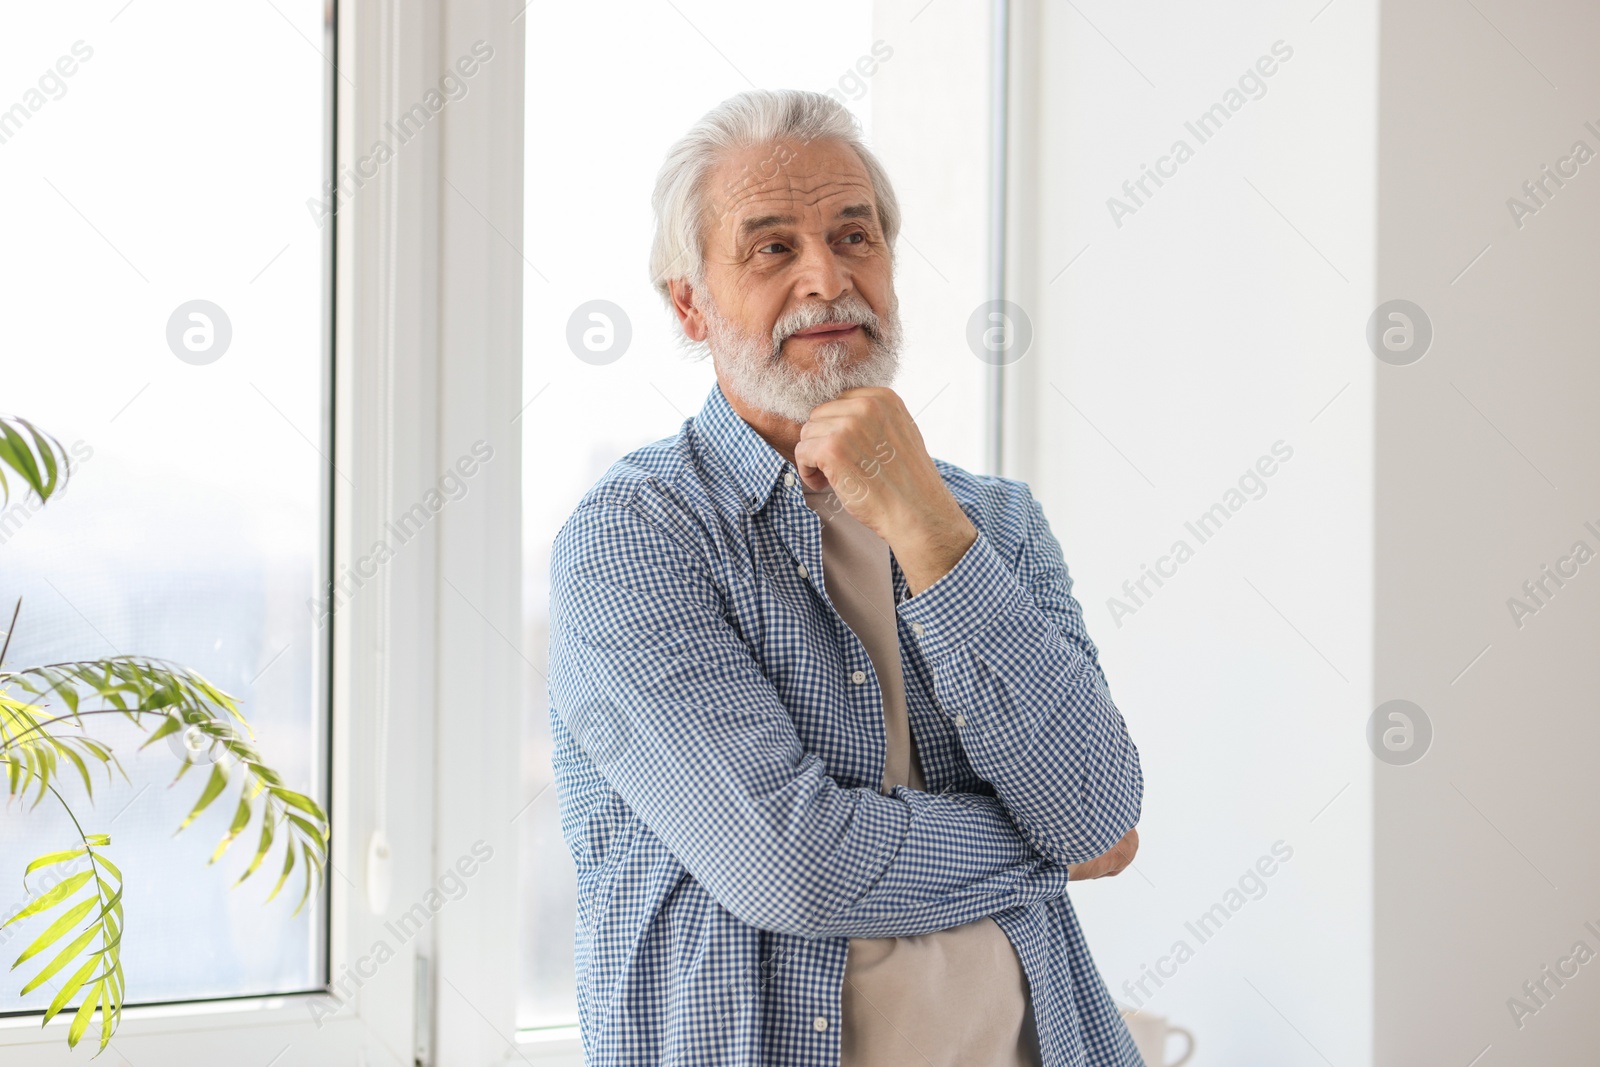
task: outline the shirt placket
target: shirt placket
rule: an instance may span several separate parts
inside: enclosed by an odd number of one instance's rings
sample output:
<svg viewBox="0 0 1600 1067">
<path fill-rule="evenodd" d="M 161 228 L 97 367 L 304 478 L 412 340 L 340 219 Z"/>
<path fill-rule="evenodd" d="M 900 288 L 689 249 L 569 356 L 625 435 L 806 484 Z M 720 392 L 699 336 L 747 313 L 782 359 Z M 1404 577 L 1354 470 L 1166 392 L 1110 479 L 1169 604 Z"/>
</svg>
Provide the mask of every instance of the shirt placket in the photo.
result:
<svg viewBox="0 0 1600 1067">
<path fill-rule="evenodd" d="M 779 488 L 767 506 L 772 528 L 789 555 L 797 575 L 815 591 L 833 615 L 835 626 L 848 632 L 848 641 L 855 641 L 856 658 L 869 680 L 877 681 L 866 648 L 844 622 L 826 589 L 822 553 L 821 518 L 807 506 L 792 467 L 786 469 Z M 794 1007 L 802 1021 L 809 1015 L 809 1039 L 815 1044 L 812 1062 L 828 1067 L 839 1064 L 839 1026 L 842 1021 L 841 999 L 847 956 L 847 938 L 822 938 L 807 947 L 816 955 L 809 966 L 819 980 L 816 986 L 807 985 L 802 1007 L 785 1000 L 785 1008 Z M 874 786 L 880 781 L 885 754 L 880 715 L 880 728 L 877 735 Z M 851 690 L 860 687 L 847 684 L 842 687 L 848 698 Z M 813 988 L 826 993 L 814 998 L 809 995 Z M 847 662 L 839 668 L 848 674 L 852 668 Z"/>
<path fill-rule="evenodd" d="M 826 588 L 822 543 L 822 519 L 805 501 L 796 475 L 791 467 L 786 469 L 770 506 L 776 509 L 776 529 L 795 566 L 797 575 L 819 596 L 829 612 L 842 648 L 849 650 L 846 661 L 836 666 L 841 688 L 852 711 L 849 725 L 864 746 L 856 755 L 856 765 L 849 769 L 858 780 L 869 782 L 873 788 L 879 788 L 887 755 L 887 740 L 881 700 L 872 700 L 869 695 L 880 692 L 877 674 L 865 645 L 841 616 Z"/>
</svg>

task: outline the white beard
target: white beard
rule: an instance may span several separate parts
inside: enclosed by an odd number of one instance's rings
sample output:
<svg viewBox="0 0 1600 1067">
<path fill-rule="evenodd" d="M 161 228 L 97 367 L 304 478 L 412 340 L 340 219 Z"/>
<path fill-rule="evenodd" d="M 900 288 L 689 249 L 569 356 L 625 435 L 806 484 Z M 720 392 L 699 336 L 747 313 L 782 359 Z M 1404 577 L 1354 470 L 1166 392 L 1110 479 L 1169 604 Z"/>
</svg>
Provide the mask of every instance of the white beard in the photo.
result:
<svg viewBox="0 0 1600 1067">
<path fill-rule="evenodd" d="M 806 305 L 776 322 L 771 337 L 741 333 L 736 325 L 722 316 L 708 296 L 704 309 L 708 328 L 707 345 L 731 389 L 748 405 L 797 423 L 805 423 L 815 407 L 854 387 L 889 387 L 898 371 L 902 333 L 897 300 L 894 296 L 887 315 L 880 319 L 858 295 L 851 294 L 832 305 Z M 817 344 L 815 370 L 799 370 L 782 357 L 781 345 L 794 332 L 830 322 L 857 323 L 867 331 L 869 348 L 866 358 L 852 366 L 849 343 L 842 340 Z"/>
</svg>

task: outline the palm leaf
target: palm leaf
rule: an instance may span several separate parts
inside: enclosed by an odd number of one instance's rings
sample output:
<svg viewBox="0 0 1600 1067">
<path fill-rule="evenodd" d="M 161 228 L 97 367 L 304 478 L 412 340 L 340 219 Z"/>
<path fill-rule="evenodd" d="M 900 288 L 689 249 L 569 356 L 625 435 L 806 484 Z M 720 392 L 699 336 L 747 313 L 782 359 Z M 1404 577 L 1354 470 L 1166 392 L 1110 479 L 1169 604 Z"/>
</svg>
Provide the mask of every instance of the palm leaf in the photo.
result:
<svg viewBox="0 0 1600 1067">
<path fill-rule="evenodd" d="M 221 751 L 193 809 L 177 829 L 183 831 L 238 777 L 242 782 L 231 822 L 208 862 L 215 863 L 259 814 L 261 821 L 257 849 L 234 888 L 257 871 L 284 826 L 282 874 L 264 902 L 275 899 L 298 860 L 304 869 L 304 891 L 293 913 L 298 915 L 316 884 L 323 884 L 331 823 L 313 799 L 283 786 L 282 778 L 262 761 L 237 699 L 190 669 L 149 657 L 118 656 L 95 660 L 59 663 L 0 672 L 0 764 L 5 767 L 8 796 L 18 797 L 31 781 L 37 783 L 34 808 L 48 791 L 57 797 L 78 830 L 82 846 L 40 855 L 28 865 L 22 878 L 81 858 L 89 867 L 37 895 L 0 927 L 35 918 L 48 922 L 12 964 L 12 969 L 43 956 L 76 929 L 76 935 L 43 964 L 21 991 L 25 996 L 77 963 L 43 1015 L 45 1025 L 83 992 L 68 1032 L 68 1045 L 75 1048 L 98 1010 L 101 1052 L 121 1019 L 125 981 L 119 950 L 124 927 L 122 873 L 102 852 L 112 844 L 107 833 L 86 833 L 54 784 L 63 765 L 72 765 L 93 800 L 93 781 L 85 756 L 102 764 L 110 781 L 112 767 L 130 781 L 110 747 L 82 733 L 85 717 L 120 714 L 149 734 L 140 749 L 183 730 L 196 730 Z M 9 502 L 13 477 L 42 501 L 48 501 L 71 475 L 70 458 L 59 442 L 23 419 L 0 415 L 0 503 Z M 19 600 L 0 648 L 0 668 L 4 667 L 21 604 Z M 174 785 L 194 764 L 184 759 L 173 779 Z"/>
<path fill-rule="evenodd" d="M 54 793 L 62 770 L 70 764 L 92 800 L 93 782 L 85 756 L 128 776 L 107 745 L 81 734 L 85 718 L 105 714 L 125 717 L 147 734 L 140 749 L 183 730 L 198 730 L 218 753 L 196 802 L 177 832 L 191 826 L 233 783 L 239 786 L 230 821 L 209 862 L 216 862 L 257 818 L 261 824 L 253 856 L 234 887 L 254 874 L 279 840 L 285 853 L 281 875 L 265 901 L 274 900 L 297 862 L 304 868 L 304 890 L 292 914 L 298 914 L 324 877 L 330 825 L 325 812 L 312 798 L 283 786 L 281 777 L 263 762 L 237 700 L 189 669 L 146 657 L 120 656 L 0 672 L 0 764 L 5 764 L 11 796 L 38 783 L 34 806 L 47 792 Z M 12 965 L 13 969 L 55 951 L 23 989 L 24 995 L 70 971 L 45 1014 L 46 1023 L 82 994 L 67 1037 L 73 1047 L 99 1010 L 102 1050 L 120 1020 L 125 981 L 119 956 L 123 923 L 121 871 L 105 856 L 109 835 L 79 831 L 82 845 L 42 855 L 28 865 L 25 876 L 82 858 L 91 866 L 37 896 L 1 926 L 29 919 L 49 920 Z M 185 760 L 172 780 L 175 784 L 193 764 Z M 7 694 L 8 687 L 21 691 L 26 700 Z"/>
<path fill-rule="evenodd" d="M 42 1023 L 47 1023 L 67 1006 L 87 982 L 89 987 L 69 1029 L 69 1046 L 75 1046 L 98 1005 L 101 1011 L 103 1032 L 110 1032 L 120 1017 L 120 1004 L 109 994 L 122 983 L 120 953 L 122 879 L 120 871 L 99 852 L 111 843 L 107 834 L 84 835 L 80 827 L 81 847 L 40 856 L 28 866 L 31 872 L 76 859 L 86 859 L 90 868 L 73 874 L 37 896 L 1 926 L 35 917 L 50 917 L 49 925 L 27 945 L 11 965 L 12 970 L 46 952 L 74 930 L 77 935 L 41 966 L 20 992 L 24 996 L 43 986 L 69 967 L 77 966 L 55 994 Z"/>
<path fill-rule="evenodd" d="M 66 449 L 52 436 L 41 431 L 28 420 L 13 416 L 0 415 L 0 503 L 9 503 L 11 492 L 7 472 L 41 500 L 46 502 L 63 485 L 70 474 L 70 458 Z"/>
</svg>

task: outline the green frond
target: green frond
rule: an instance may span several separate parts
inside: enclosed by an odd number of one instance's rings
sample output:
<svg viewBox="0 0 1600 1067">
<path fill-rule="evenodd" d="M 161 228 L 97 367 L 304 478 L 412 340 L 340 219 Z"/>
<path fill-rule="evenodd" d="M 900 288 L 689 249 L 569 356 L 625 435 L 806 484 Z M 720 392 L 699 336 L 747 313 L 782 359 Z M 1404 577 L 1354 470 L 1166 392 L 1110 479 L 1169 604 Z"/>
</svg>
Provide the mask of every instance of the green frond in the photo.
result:
<svg viewBox="0 0 1600 1067">
<path fill-rule="evenodd" d="M 12 970 L 38 957 L 48 957 L 20 991 L 25 996 L 67 972 L 42 1020 L 47 1024 L 83 990 L 83 998 L 68 1032 L 68 1045 L 75 1047 L 96 1010 L 100 1010 L 103 1048 L 121 1015 L 120 991 L 124 983 L 119 952 L 122 926 L 122 873 L 100 851 L 111 843 L 108 834 L 81 834 L 82 846 L 49 853 L 30 862 L 27 874 L 76 861 L 85 861 L 88 868 L 71 874 L 51 888 L 39 894 L 0 926 L 35 918 L 48 923 L 11 964 Z"/>
<path fill-rule="evenodd" d="M 89 865 L 39 894 L 0 927 L 32 919 L 44 924 L 12 964 L 13 969 L 33 961 L 40 968 L 22 989 L 24 995 L 67 974 L 45 1014 L 45 1023 L 82 997 L 68 1031 L 68 1043 L 75 1048 L 96 1012 L 100 1013 L 100 1046 L 103 1051 L 120 1019 L 125 985 L 119 951 L 124 924 L 121 871 L 104 853 L 112 841 L 106 833 L 85 833 L 57 788 L 63 769 L 70 766 L 92 800 L 94 779 L 89 760 L 129 778 L 109 746 L 83 734 L 84 718 L 107 714 L 125 717 L 147 734 L 139 749 L 180 734 L 205 743 L 211 769 L 194 805 L 175 832 L 188 828 L 231 786 L 238 785 L 229 825 L 208 861 L 215 864 L 257 819 L 261 823 L 253 856 L 234 888 L 252 876 L 279 842 L 284 852 L 280 877 L 264 902 L 275 899 L 297 863 L 303 868 L 304 889 L 293 915 L 303 909 L 315 886 L 324 884 L 330 827 L 325 811 L 310 797 L 285 787 L 280 776 L 263 762 L 238 701 L 190 669 L 146 656 L 113 657 L 0 671 L 0 765 L 5 766 L 9 796 L 25 796 L 35 783 L 34 806 L 49 792 L 57 796 L 78 828 L 81 845 L 41 855 L 27 866 L 23 879 L 42 871 L 47 878 L 63 865 L 83 861 Z M 174 783 L 200 761 L 180 760 Z"/>
<path fill-rule="evenodd" d="M 27 420 L 19 417 L 0 415 L 0 503 L 10 503 L 12 478 L 19 479 L 23 488 L 32 492 L 44 503 L 65 484 L 70 474 L 70 458 L 67 451 L 55 437 L 41 431 Z"/>
</svg>

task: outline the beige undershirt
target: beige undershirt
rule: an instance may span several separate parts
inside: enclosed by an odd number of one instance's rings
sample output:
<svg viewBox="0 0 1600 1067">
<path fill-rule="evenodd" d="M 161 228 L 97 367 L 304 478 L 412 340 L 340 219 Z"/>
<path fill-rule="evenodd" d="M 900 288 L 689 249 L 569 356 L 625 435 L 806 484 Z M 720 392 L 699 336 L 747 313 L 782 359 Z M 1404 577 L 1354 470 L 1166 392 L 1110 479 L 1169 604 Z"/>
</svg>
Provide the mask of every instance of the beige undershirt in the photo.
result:
<svg viewBox="0 0 1600 1067">
<path fill-rule="evenodd" d="M 1014 947 L 995 921 L 987 917 L 946 930 L 921 936 L 850 939 L 842 994 L 841 1067 L 1040 1067 L 1040 1054 L 1026 978 Z M 831 490 L 806 491 L 805 501 L 821 519 L 825 587 L 837 610 L 865 646 L 877 675 L 885 718 L 886 754 L 881 791 L 888 795 L 897 784 L 921 791 L 925 786 L 908 725 L 888 544 L 847 512 Z"/>
</svg>

